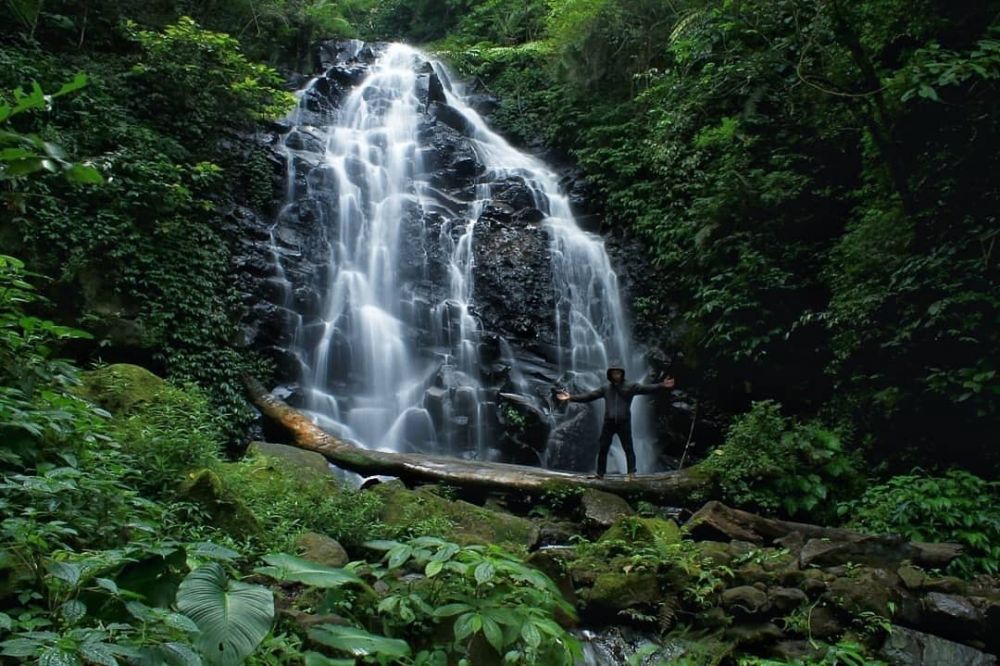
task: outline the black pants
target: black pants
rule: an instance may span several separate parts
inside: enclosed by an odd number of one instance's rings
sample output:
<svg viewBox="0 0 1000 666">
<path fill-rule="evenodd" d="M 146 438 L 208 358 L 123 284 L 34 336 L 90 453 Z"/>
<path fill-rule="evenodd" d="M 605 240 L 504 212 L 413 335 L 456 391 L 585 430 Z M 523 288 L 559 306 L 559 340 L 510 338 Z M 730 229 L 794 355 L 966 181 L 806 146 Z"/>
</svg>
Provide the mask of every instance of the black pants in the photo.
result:
<svg viewBox="0 0 1000 666">
<path fill-rule="evenodd" d="M 613 436 L 617 433 L 626 457 L 628 474 L 634 474 L 636 470 L 636 462 L 631 430 L 631 419 L 622 421 L 605 420 L 599 439 L 599 452 L 597 460 L 597 474 L 604 476 L 607 466 L 607 457 L 609 453 Z"/>
</svg>

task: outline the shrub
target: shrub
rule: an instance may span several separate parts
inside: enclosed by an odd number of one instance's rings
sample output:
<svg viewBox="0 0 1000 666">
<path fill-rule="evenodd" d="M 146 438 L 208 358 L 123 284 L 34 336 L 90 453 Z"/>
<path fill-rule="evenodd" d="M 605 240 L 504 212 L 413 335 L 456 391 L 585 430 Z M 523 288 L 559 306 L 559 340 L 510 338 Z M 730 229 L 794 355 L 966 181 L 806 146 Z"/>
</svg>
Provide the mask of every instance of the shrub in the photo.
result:
<svg viewBox="0 0 1000 666">
<path fill-rule="evenodd" d="M 312 641 L 337 652 L 378 657 L 379 663 L 426 664 L 467 663 L 470 656 L 491 649 L 496 652 L 487 660 L 509 664 L 573 664 L 581 656 L 578 641 L 555 621 L 558 613 L 571 618 L 575 612 L 549 577 L 497 546 L 463 546 L 433 537 L 421 537 L 401 542 L 380 540 L 365 544 L 371 550 L 384 552 L 381 563 L 355 562 L 342 569 L 329 568 L 283 554 L 268 555 L 263 559 L 270 565 L 256 571 L 283 582 L 298 582 L 326 590 L 325 598 L 317 605 L 321 612 L 332 611 L 349 618 L 355 626 L 317 625 L 309 634 Z M 369 593 L 381 586 L 378 596 Z M 410 661 L 411 648 L 418 653 Z"/>
<path fill-rule="evenodd" d="M 383 527 L 379 519 L 381 501 L 375 494 L 342 488 L 330 480 L 287 471 L 274 465 L 272 460 L 264 456 L 253 456 L 238 463 L 223 465 L 220 474 L 227 487 L 233 490 L 259 521 L 262 528 L 259 537 L 263 549 L 289 549 L 298 535 L 305 530 L 321 532 L 336 539 L 346 546 L 356 545 L 376 536 Z"/>
<path fill-rule="evenodd" d="M 226 34 L 204 30 L 191 18 L 182 17 L 177 23 L 166 27 L 162 33 L 141 30 L 133 23 L 127 23 L 129 34 L 142 48 L 144 60 L 133 68 L 146 99 L 145 106 L 150 112 L 150 119 L 159 124 L 172 136 L 180 138 L 190 147 L 215 138 L 217 134 L 235 125 L 249 125 L 254 121 L 278 117 L 289 110 L 294 102 L 293 95 L 280 89 L 282 79 L 272 68 L 250 62 L 241 52 L 238 40 Z"/>
<path fill-rule="evenodd" d="M 837 497 L 846 497 L 859 478 L 855 459 L 844 452 L 839 436 L 817 423 L 800 423 L 781 415 L 779 405 L 772 401 L 754 402 L 752 410 L 736 419 L 729 430 L 724 444 L 713 452 L 701 467 L 712 475 L 727 501 L 771 513 L 782 512 L 795 517 L 810 517 L 818 520 L 831 513 Z"/>
<path fill-rule="evenodd" d="M 850 526 L 869 531 L 899 533 L 915 541 L 956 542 L 963 545 L 966 552 L 948 567 L 952 573 L 968 576 L 978 573 L 996 574 L 1000 569 L 1000 483 L 986 480 L 964 471 L 952 470 L 941 476 L 933 476 L 922 473 L 895 476 L 885 483 L 869 488 L 860 499 L 838 505 L 839 514 L 850 517 Z"/>
<path fill-rule="evenodd" d="M 196 386 L 176 387 L 138 366 L 119 364 L 101 368 L 83 375 L 84 385 L 79 392 L 115 414 L 110 433 L 132 458 L 138 473 L 135 483 L 148 494 L 155 496 L 169 496 L 189 470 L 209 466 L 217 461 L 223 438 L 220 418 L 201 391 Z"/>
</svg>

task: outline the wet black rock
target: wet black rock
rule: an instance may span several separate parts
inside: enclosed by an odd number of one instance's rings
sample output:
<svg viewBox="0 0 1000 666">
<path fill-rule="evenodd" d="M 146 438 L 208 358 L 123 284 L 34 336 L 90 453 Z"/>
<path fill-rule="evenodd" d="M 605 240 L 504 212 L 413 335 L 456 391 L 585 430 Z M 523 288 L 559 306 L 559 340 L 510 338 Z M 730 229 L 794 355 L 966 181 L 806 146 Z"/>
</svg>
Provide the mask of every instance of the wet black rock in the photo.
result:
<svg viewBox="0 0 1000 666">
<path fill-rule="evenodd" d="M 503 200 L 494 200 L 484 211 L 475 227 L 474 248 L 477 270 L 475 276 L 476 309 L 485 328 L 521 342 L 536 340 L 551 342 L 555 340 L 553 314 L 555 306 L 551 275 L 551 260 L 549 236 L 545 231 L 515 218 L 518 209 Z"/>
<path fill-rule="evenodd" d="M 470 135 L 474 127 L 465 116 L 455 108 L 445 103 L 435 102 L 430 105 L 430 114 L 436 121 L 449 127 L 464 135 Z"/>
</svg>

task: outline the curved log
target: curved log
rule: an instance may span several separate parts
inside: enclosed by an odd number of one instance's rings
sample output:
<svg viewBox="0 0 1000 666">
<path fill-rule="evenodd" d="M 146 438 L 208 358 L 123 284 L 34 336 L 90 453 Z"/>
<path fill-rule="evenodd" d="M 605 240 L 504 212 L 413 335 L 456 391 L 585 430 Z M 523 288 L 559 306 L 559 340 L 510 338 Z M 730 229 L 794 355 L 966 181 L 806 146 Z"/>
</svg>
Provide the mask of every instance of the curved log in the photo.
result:
<svg viewBox="0 0 1000 666">
<path fill-rule="evenodd" d="M 709 482 L 696 468 L 639 476 L 633 482 L 621 477 L 606 477 L 602 479 L 590 479 L 583 475 L 512 464 L 463 460 L 449 457 L 377 451 L 359 448 L 324 431 L 310 421 L 308 417 L 268 392 L 258 381 L 247 378 L 246 383 L 252 400 L 265 415 L 291 432 L 296 446 L 319 453 L 336 466 L 365 475 L 388 475 L 410 481 L 441 482 L 457 486 L 512 491 L 543 491 L 562 486 L 597 489 L 617 494 L 684 504 L 693 491 L 706 488 Z"/>
</svg>

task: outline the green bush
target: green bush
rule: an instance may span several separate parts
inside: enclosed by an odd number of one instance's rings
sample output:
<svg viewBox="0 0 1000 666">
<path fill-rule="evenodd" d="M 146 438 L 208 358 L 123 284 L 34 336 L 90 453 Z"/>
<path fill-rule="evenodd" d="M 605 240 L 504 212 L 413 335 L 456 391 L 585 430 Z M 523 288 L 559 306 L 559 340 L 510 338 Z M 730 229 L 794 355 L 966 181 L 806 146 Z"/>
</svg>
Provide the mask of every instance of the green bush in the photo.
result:
<svg viewBox="0 0 1000 666">
<path fill-rule="evenodd" d="M 950 565 L 950 571 L 965 576 L 983 573 L 994 575 L 1000 572 L 1000 482 L 989 481 L 961 470 L 952 470 L 940 476 L 917 473 L 892 477 L 885 483 L 870 487 L 859 499 L 841 504 L 838 508 L 839 514 L 849 517 L 849 525 L 869 532 L 901 534 L 915 541 L 960 543 L 965 553 Z"/>
<path fill-rule="evenodd" d="M 255 121 L 280 117 L 295 104 L 291 93 L 281 90 L 282 79 L 273 68 L 251 62 L 242 54 L 238 40 L 226 34 L 204 30 L 188 17 L 181 17 L 177 23 L 166 27 L 163 32 L 142 30 L 132 23 L 127 24 L 128 34 L 142 47 L 141 61 L 132 67 L 139 93 L 144 96 L 143 106 L 150 111 L 149 121 L 195 150 L 203 141 L 209 148 L 223 130 L 249 126 Z"/>
<path fill-rule="evenodd" d="M 711 475 L 726 500 L 737 505 L 772 513 L 783 513 L 795 517 L 804 517 L 820 520 L 832 514 L 835 501 L 850 496 L 852 488 L 860 482 L 856 459 L 844 452 L 839 436 L 816 423 L 801 423 L 781 415 L 779 405 L 773 401 L 755 402 L 750 412 L 737 418 L 729 429 L 724 445 L 713 451 L 700 467 Z"/>
<path fill-rule="evenodd" d="M 575 664 L 581 653 L 578 641 L 556 622 L 557 612 L 573 618 L 574 610 L 551 579 L 516 556 L 496 546 L 464 546 L 427 536 L 403 541 L 372 541 L 366 547 L 384 553 L 380 563 L 354 562 L 343 569 L 334 569 L 282 554 L 265 556 L 269 565 L 257 571 L 280 581 L 301 582 L 327 591 L 318 609 L 351 618 L 353 627 L 320 625 L 309 631 L 312 640 L 338 653 L 379 657 L 379 663 L 424 664 L 460 663 L 487 649 L 494 653 L 488 658 L 512 665 L 546 664 L 554 666 Z M 381 586 L 382 591 L 372 595 L 375 586 Z"/>
<path fill-rule="evenodd" d="M 114 662 L 115 655 L 155 651 L 168 642 L 181 651 L 188 650 L 188 634 L 167 610 L 145 612 L 146 606 L 137 600 L 139 595 L 123 592 L 115 581 L 127 568 L 140 569 L 152 558 L 162 562 L 182 547 L 162 530 L 167 508 L 144 497 L 131 482 L 136 476 L 135 462 L 112 437 L 108 413 L 74 394 L 78 372 L 71 363 L 56 359 L 56 349 L 63 342 L 82 333 L 26 314 L 25 309 L 40 302 L 20 261 L 0 255 L 0 399 L 0 603 L 4 609 L 0 621 L 6 639 L 0 645 L 0 655 L 13 659 L 37 658 L 42 663 Z"/>
<path fill-rule="evenodd" d="M 327 479 L 310 477 L 280 468 L 265 456 L 255 456 L 236 463 L 223 465 L 219 472 L 225 484 L 250 510 L 261 525 L 259 543 L 253 545 L 261 550 L 289 550 L 300 533 L 307 530 L 327 534 L 349 547 L 378 536 L 383 527 L 379 519 L 381 502 L 374 493 L 346 489 Z"/>
<path fill-rule="evenodd" d="M 115 417 L 110 424 L 110 433 L 133 459 L 138 472 L 135 482 L 149 496 L 171 498 L 189 470 L 207 467 L 217 463 L 224 440 L 221 419 L 200 389 L 192 385 L 182 388 L 176 387 L 138 366 L 120 364 L 97 369 L 83 375 L 84 386 L 78 392 L 113 412 Z"/>
</svg>

